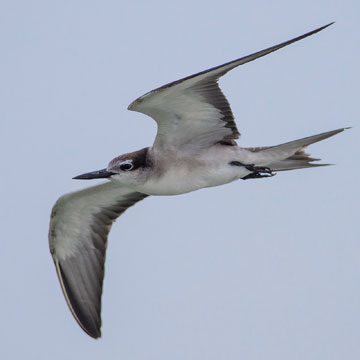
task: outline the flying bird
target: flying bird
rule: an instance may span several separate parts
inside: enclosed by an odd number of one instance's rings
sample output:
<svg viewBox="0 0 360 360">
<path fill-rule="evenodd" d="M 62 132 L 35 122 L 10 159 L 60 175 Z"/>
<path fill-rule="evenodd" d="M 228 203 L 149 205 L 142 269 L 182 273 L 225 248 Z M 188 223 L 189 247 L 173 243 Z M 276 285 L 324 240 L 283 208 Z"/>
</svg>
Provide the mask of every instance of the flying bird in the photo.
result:
<svg viewBox="0 0 360 360">
<path fill-rule="evenodd" d="M 156 121 L 158 128 L 154 144 L 150 147 L 116 157 L 103 169 L 76 176 L 74 179 L 94 179 L 107 178 L 108 182 L 64 195 L 58 199 L 52 210 L 49 231 L 49 245 L 63 293 L 70 309 L 77 322 L 86 333 L 95 339 L 101 336 L 101 300 L 103 284 L 105 256 L 109 231 L 114 221 L 131 206 L 151 195 L 176 195 L 191 192 L 202 188 L 223 185 L 240 179 L 244 180 L 271 177 L 275 172 L 328 165 L 312 163 L 317 160 L 304 151 L 310 145 L 342 132 L 345 128 L 335 130 L 274 146 L 244 148 L 238 146 L 235 140 L 240 137 L 230 105 L 218 85 L 218 79 L 234 68 L 269 54 L 295 42 L 319 32 L 332 24 L 331 23 L 303 35 L 266 49 L 170 83 L 149 92 L 137 99 L 129 105 L 128 109 L 148 115 Z"/>
</svg>

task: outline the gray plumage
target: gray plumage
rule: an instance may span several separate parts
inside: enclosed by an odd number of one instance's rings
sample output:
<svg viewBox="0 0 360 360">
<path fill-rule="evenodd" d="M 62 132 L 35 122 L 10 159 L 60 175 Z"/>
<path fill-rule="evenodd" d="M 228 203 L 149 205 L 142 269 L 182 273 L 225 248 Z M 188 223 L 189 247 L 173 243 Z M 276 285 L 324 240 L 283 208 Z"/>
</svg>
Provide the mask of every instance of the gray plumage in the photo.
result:
<svg viewBox="0 0 360 360">
<path fill-rule="evenodd" d="M 283 43 L 165 85 L 142 96 L 129 105 L 130 110 L 141 112 L 151 117 L 157 122 L 158 130 L 153 146 L 119 156 L 112 160 L 106 168 L 77 176 L 75 179 L 89 179 L 108 178 L 109 182 L 62 196 L 54 205 L 50 222 L 49 237 L 50 249 L 65 298 L 74 317 L 85 332 L 95 338 L 101 337 L 101 301 L 107 240 L 112 224 L 126 209 L 150 195 L 173 195 L 182 194 L 207 187 L 223 185 L 239 179 L 261 178 L 273 175 L 273 171 L 280 171 L 327 165 L 312 163 L 318 160 L 309 156 L 304 150 L 310 145 L 344 131 L 344 128 L 331 131 L 275 146 L 246 148 L 238 147 L 236 141 L 240 136 L 229 104 L 218 84 L 219 78 L 236 67 L 259 58 L 320 31 L 332 24 L 328 24 L 308 33 Z"/>
</svg>

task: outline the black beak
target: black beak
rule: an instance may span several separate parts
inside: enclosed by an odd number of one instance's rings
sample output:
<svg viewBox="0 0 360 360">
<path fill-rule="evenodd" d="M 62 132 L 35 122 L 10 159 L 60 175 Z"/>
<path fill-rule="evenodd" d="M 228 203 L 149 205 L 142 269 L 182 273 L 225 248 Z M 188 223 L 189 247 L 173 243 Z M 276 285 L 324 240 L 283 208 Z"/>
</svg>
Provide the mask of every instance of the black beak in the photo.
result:
<svg viewBox="0 0 360 360">
<path fill-rule="evenodd" d="M 83 174 L 82 174 L 72 178 L 75 179 L 88 180 L 102 178 L 107 178 L 115 174 L 114 172 L 110 172 L 105 169 L 103 169 L 96 171 Z"/>
</svg>

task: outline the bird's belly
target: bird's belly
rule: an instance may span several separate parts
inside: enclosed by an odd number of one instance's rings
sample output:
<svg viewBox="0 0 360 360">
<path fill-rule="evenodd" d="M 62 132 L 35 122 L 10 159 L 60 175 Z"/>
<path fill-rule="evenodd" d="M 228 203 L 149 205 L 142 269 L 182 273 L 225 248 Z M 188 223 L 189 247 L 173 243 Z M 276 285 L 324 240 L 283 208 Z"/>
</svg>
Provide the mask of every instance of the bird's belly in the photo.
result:
<svg viewBox="0 0 360 360">
<path fill-rule="evenodd" d="M 150 195 L 176 195 L 191 192 L 202 188 L 223 185 L 238 179 L 246 174 L 240 173 L 239 168 L 228 166 L 224 168 L 210 168 L 212 169 L 203 168 L 195 170 L 187 169 L 172 169 L 161 175 L 152 177 L 137 190 Z"/>
</svg>

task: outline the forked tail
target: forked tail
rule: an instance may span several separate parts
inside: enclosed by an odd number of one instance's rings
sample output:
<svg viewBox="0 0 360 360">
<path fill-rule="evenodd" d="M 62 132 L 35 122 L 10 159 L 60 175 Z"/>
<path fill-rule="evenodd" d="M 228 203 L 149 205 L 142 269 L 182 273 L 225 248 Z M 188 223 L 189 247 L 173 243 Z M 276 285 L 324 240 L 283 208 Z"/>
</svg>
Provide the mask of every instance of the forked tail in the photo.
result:
<svg viewBox="0 0 360 360">
<path fill-rule="evenodd" d="M 255 165 L 268 167 L 273 171 L 281 171 L 331 165 L 329 164 L 316 164 L 312 163 L 321 159 L 309 157 L 311 156 L 305 152 L 306 147 L 314 143 L 318 142 L 335 135 L 349 128 L 343 128 L 331 131 L 312 136 L 270 147 L 260 147 L 246 148 L 249 150 L 257 154 L 258 161 Z"/>
</svg>

